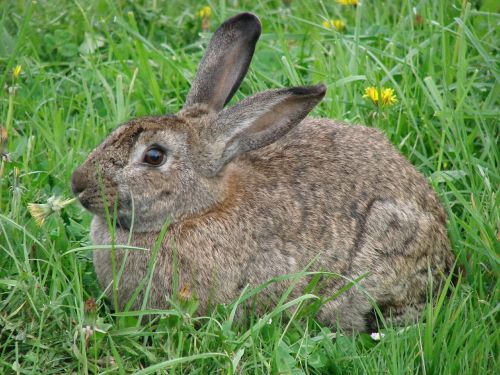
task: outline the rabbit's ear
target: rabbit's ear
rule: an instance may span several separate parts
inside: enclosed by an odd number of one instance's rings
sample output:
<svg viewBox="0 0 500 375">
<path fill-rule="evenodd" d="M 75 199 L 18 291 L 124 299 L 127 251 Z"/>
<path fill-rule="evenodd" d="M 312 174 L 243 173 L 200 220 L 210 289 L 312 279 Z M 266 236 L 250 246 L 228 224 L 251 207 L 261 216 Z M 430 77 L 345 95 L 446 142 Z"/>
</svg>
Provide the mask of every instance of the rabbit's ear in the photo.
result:
<svg viewBox="0 0 500 375">
<path fill-rule="evenodd" d="M 257 17 L 249 13 L 242 13 L 226 20 L 215 32 L 199 65 L 196 76 L 186 100 L 185 107 L 195 104 L 206 104 L 211 110 L 220 111 L 232 97 L 240 85 L 249 67 L 254 51 L 256 43 L 261 33 L 261 24 Z"/>
<path fill-rule="evenodd" d="M 276 141 L 287 133 L 304 119 L 317 103 L 319 103 L 326 93 L 326 87 L 323 83 L 319 85 L 267 91 L 248 98 L 231 107 L 220 112 L 211 131 L 215 139 L 211 146 L 213 153 L 210 160 L 205 165 L 209 175 L 215 175 L 225 165 L 239 155 L 268 145 Z"/>
</svg>

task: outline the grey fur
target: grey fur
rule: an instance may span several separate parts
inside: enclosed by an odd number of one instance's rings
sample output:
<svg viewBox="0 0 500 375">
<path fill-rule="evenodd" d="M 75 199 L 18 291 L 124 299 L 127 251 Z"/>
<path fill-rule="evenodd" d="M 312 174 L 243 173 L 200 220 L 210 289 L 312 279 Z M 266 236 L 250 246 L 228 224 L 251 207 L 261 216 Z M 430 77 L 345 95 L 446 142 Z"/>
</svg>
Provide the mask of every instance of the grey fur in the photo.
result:
<svg viewBox="0 0 500 375">
<path fill-rule="evenodd" d="M 189 289 L 200 301 L 200 312 L 205 312 L 212 303 L 226 303 L 235 300 L 245 285 L 258 285 L 278 275 L 300 272 L 315 258 L 310 269 L 336 272 L 350 279 L 366 275 L 357 286 L 321 307 L 319 318 L 326 323 L 350 330 L 367 330 L 373 323 L 371 296 L 384 313 L 403 323 L 416 317 L 425 303 L 430 280 L 436 290 L 454 261 L 446 231 L 446 215 L 435 194 L 421 174 L 375 129 L 344 124 L 326 119 L 304 118 L 326 93 L 324 85 L 271 91 L 256 95 L 222 111 L 206 100 L 220 75 L 197 77 L 188 105 L 177 116 L 147 117 L 131 121 L 113 132 L 74 173 L 71 187 L 84 206 L 94 214 L 90 234 L 95 245 L 112 243 L 104 213 L 116 200 L 119 226 L 115 229 L 115 244 L 127 244 L 134 210 L 135 219 L 131 245 L 152 249 L 164 222 L 169 218 L 173 223 L 159 250 L 148 307 L 167 308 L 167 298 L 172 292 L 172 251 L 174 242 L 178 261 L 180 287 Z M 119 303 L 123 307 L 140 281 L 146 276 L 151 250 L 146 252 L 129 251 L 119 289 Z M 95 250 L 94 263 L 100 283 L 106 289 L 112 282 L 111 251 Z M 146 166 L 141 159 L 145 149 L 153 143 L 167 149 L 167 161 L 160 167 Z M 285 290 L 289 282 L 274 283 L 258 297 L 261 302 L 270 301 Z M 343 279 L 328 279 L 322 290 L 327 296 L 346 284 Z M 221 50 L 209 52 L 224 64 L 225 44 Z M 246 68 L 238 70 L 231 79 L 238 86 Z M 125 250 L 117 250 L 117 265 L 124 260 Z M 225 39 L 224 28 L 215 32 L 215 37 Z M 238 16 L 233 18 L 231 31 L 238 28 Z M 102 201 L 101 186 L 106 192 L 107 202 Z M 232 96 L 232 85 L 222 97 Z"/>
</svg>

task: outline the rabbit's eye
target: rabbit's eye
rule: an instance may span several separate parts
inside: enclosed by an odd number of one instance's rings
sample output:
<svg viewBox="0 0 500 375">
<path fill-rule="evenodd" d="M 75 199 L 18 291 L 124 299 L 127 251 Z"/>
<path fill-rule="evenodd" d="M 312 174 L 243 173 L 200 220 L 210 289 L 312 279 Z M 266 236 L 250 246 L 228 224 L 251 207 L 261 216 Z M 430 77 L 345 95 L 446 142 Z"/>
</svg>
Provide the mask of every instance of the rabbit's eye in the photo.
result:
<svg viewBox="0 0 500 375">
<path fill-rule="evenodd" d="M 164 162 L 165 156 L 165 152 L 161 148 L 155 147 L 151 147 L 146 151 L 144 155 L 143 162 L 154 166 L 158 166 L 162 164 Z"/>
</svg>

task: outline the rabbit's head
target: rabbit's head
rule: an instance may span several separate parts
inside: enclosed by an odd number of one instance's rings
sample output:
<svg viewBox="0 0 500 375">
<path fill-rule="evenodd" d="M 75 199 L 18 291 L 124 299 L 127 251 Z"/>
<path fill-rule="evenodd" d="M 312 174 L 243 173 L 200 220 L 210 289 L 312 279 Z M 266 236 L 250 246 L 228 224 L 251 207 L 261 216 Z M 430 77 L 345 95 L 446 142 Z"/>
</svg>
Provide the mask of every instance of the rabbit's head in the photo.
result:
<svg viewBox="0 0 500 375">
<path fill-rule="evenodd" d="M 106 140 L 92 152 L 82 166 L 76 169 L 72 177 L 71 186 L 74 193 L 88 210 L 99 216 L 114 215 L 115 209 L 118 225 L 129 229 L 133 223 L 135 231 L 157 231 L 168 218 L 174 221 L 208 211 L 224 200 L 230 183 L 227 170 L 240 155 L 273 143 L 296 126 L 325 95 L 326 87 L 322 85 L 273 90 L 254 95 L 229 108 L 223 109 L 238 88 L 248 69 L 261 28 L 259 20 L 252 14 L 242 13 L 225 21 L 215 32 L 200 65 L 183 109 L 176 115 L 138 118 L 123 125 L 110 134 Z"/>
</svg>

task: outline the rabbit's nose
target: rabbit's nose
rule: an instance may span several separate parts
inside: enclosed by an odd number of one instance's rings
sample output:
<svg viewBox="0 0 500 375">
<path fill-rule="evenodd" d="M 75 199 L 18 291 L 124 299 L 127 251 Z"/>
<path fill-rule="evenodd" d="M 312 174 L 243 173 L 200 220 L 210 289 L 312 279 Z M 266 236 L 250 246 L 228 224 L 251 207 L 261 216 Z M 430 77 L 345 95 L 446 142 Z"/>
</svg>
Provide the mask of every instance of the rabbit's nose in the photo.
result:
<svg viewBox="0 0 500 375">
<path fill-rule="evenodd" d="M 86 174 L 82 172 L 80 168 L 77 168 L 73 173 L 71 179 L 71 189 L 74 195 L 77 196 L 87 188 L 87 179 L 85 175 Z"/>
</svg>

